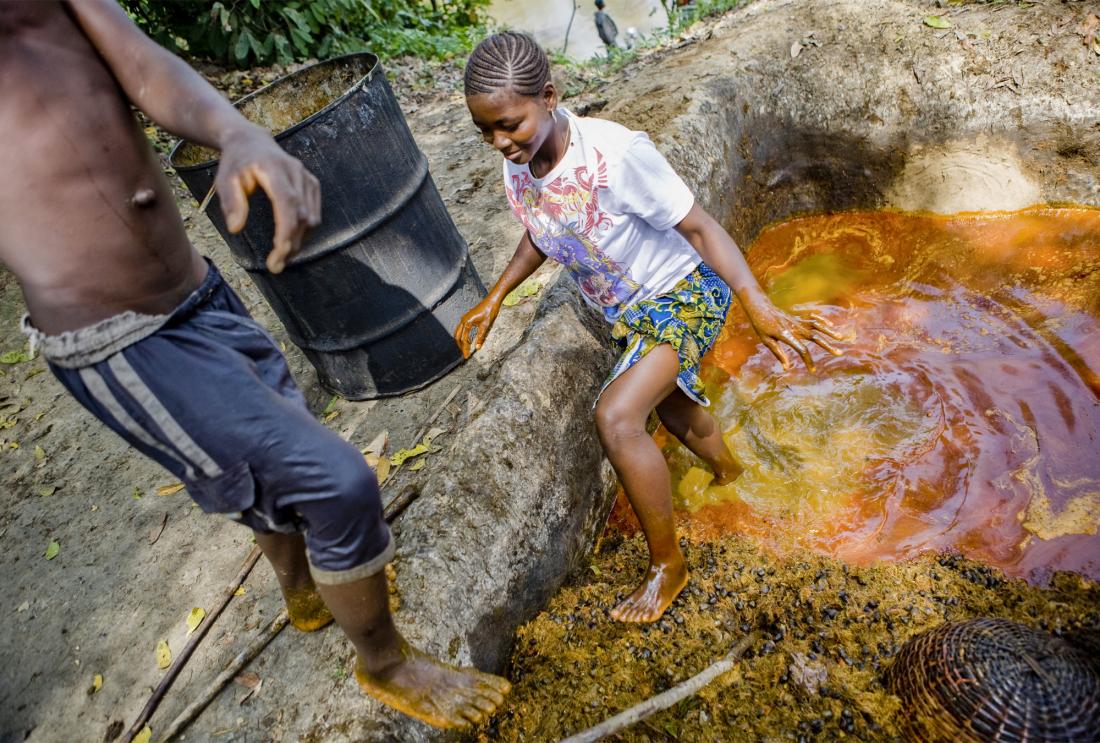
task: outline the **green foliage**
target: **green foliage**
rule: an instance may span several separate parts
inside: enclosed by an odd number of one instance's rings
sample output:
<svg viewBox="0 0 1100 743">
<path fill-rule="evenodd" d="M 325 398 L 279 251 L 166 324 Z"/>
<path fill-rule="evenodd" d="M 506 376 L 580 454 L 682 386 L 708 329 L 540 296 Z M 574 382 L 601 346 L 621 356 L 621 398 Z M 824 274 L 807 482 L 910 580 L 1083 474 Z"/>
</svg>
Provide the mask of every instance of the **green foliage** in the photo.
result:
<svg viewBox="0 0 1100 743">
<path fill-rule="evenodd" d="M 697 0 L 686 6 L 677 5 L 675 0 L 660 0 L 668 16 L 668 26 L 656 30 L 649 34 L 643 34 L 633 49 L 611 48 L 606 55 L 597 55 L 588 60 L 575 61 L 560 53 L 550 52 L 552 62 L 557 66 L 581 73 L 582 79 L 573 82 L 571 89 L 567 80 L 566 98 L 581 92 L 590 81 L 583 79 L 584 73 L 597 71 L 601 74 L 614 73 L 637 60 L 643 50 L 660 46 L 667 43 L 700 21 L 726 12 L 744 4 L 747 0 Z"/>
<path fill-rule="evenodd" d="M 409 54 L 431 58 L 446 58 L 466 52 L 483 31 L 481 11 L 489 0 L 289 0 L 281 3 L 270 0 L 195 0 L 191 2 L 166 2 L 162 0 L 120 0 L 127 12 L 152 38 L 170 49 L 194 58 L 240 67 L 322 58 L 366 49 L 387 57 Z"/>
<path fill-rule="evenodd" d="M 684 30 L 700 20 L 726 12 L 742 4 L 745 0 L 696 0 L 691 5 L 675 8 L 670 16 L 670 30 L 675 31 Z"/>
</svg>

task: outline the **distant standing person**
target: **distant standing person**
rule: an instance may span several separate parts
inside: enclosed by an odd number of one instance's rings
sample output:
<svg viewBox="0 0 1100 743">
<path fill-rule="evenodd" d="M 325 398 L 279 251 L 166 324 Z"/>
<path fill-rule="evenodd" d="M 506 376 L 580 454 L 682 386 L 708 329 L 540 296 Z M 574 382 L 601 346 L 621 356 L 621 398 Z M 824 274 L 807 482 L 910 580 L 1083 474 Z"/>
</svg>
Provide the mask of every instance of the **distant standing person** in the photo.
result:
<svg viewBox="0 0 1100 743">
<path fill-rule="evenodd" d="M 384 568 L 395 547 L 382 513 L 377 481 L 359 451 L 312 417 L 279 349 L 216 270 L 189 243 L 170 186 L 131 109 L 131 103 L 169 131 L 221 151 L 216 183 L 227 225 L 235 233 L 246 225 L 249 193 L 263 188 L 273 204 L 276 234 L 266 267 L 278 274 L 298 249 L 305 231 L 321 222 L 321 196 L 317 179 L 278 146 L 267 131 L 249 121 L 186 64 L 148 39 L 112 0 L 45 2 L 0 1 L 0 158 L 6 177 L 0 181 L 0 260 L 19 280 L 29 313 L 23 325 L 61 383 L 99 420 L 184 482 L 197 505 L 250 527 L 280 582 L 291 623 L 303 632 L 318 629 L 335 619 L 357 650 L 356 676 L 366 692 L 387 705 L 436 726 L 457 727 L 486 720 L 510 688 L 505 679 L 443 664 L 409 645 L 393 625 Z"/>
<path fill-rule="evenodd" d="M 601 40 L 608 49 L 613 49 L 618 47 L 617 42 L 618 30 L 616 24 L 609 14 L 604 11 L 605 4 L 604 0 L 595 0 L 595 5 L 597 9 L 594 15 L 595 22 L 598 34 Z"/>
</svg>

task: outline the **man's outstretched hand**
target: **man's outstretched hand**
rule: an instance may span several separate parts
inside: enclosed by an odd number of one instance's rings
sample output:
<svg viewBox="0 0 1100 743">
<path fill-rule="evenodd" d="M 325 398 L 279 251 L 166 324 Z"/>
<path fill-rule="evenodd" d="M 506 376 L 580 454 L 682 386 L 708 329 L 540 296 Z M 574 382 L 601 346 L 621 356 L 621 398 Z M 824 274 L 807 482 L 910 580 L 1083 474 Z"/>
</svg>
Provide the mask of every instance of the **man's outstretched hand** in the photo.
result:
<svg viewBox="0 0 1100 743">
<path fill-rule="evenodd" d="M 216 187 L 228 229 L 235 234 L 244 228 L 248 215 L 248 198 L 258 186 L 263 189 L 273 206 L 275 227 L 273 248 L 265 261 L 270 273 L 281 273 L 289 259 L 299 251 L 306 230 L 319 225 L 321 217 L 320 183 L 300 161 L 284 152 L 266 131 L 254 124 L 229 137 L 223 145 L 216 180 Z"/>
</svg>

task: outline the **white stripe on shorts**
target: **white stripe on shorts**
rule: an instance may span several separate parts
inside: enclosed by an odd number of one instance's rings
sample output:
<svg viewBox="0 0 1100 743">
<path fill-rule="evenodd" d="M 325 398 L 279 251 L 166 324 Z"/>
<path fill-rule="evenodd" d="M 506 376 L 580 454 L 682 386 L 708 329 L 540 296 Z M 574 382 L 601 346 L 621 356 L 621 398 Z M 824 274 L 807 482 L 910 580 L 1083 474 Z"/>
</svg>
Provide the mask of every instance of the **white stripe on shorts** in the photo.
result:
<svg viewBox="0 0 1100 743">
<path fill-rule="evenodd" d="M 169 442 L 199 467 L 208 479 L 222 474 L 222 470 L 213 460 L 186 432 L 157 398 L 151 389 L 146 385 L 123 355 L 119 353 L 109 359 L 107 363 L 120 383 L 161 429 Z"/>
<path fill-rule="evenodd" d="M 170 459 L 182 465 L 189 480 L 194 480 L 195 472 L 191 464 L 183 460 L 167 447 L 157 440 L 137 423 L 125 410 L 113 394 L 100 374 L 91 367 L 86 367 L 79 370 L 79 375 L 93 398 L 130 433 L 142 443 L 162 453 Z"/>
</svg>

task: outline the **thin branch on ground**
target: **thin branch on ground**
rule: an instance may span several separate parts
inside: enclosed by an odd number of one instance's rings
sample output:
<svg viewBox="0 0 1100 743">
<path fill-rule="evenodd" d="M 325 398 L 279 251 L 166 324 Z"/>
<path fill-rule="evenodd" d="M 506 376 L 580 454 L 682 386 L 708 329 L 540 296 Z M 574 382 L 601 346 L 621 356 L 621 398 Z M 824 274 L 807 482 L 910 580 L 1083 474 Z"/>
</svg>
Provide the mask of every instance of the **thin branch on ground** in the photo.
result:
<svg viewBox="0 0 1100 743">
<path fill-rule="evenodd" d="M 207 614 L 204 620 L 195 630 L 186 644 L 156 688 L 127 734 L 126 741 L 130 742 L 139 734 L 153 714 L 164 696 L 199 644 L 245 580 L 262 554 L 259 546 L 254 546 L 246 558 L 235 578 L 225 588 L 219 604 Z"/>
<path fill-rule="evenodd" d="M 165 743 L 178 734 L 197 717 L 225 686 L 283 630 L 289 621 L 287 610 L 283 608 L 264 631 L 255 637 L 252 643 L 238 654 L 222 672 L 208 685 L 199 698 L 191 703 L 169 724 L 160 740 Z"/>
<path fill-rule="evenodd" d="M 668 708 L 699 691 L 718 677 L 732 669 L 743 655 L 757 639 L 757 635 L 753 633 L 742 638 L 728 653 L 698 674 L 685 681 L 618 714 L 595 726 L 561 741 L 559 743 L 592 743 L 622 730 L 644 719 L 657 712 Z"/>
</svg>

